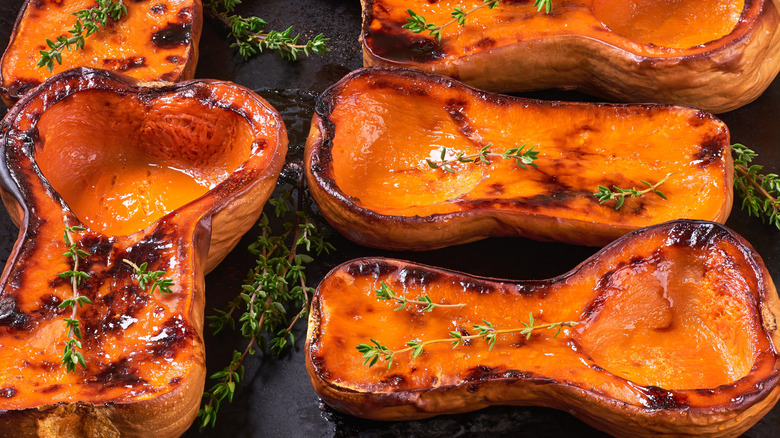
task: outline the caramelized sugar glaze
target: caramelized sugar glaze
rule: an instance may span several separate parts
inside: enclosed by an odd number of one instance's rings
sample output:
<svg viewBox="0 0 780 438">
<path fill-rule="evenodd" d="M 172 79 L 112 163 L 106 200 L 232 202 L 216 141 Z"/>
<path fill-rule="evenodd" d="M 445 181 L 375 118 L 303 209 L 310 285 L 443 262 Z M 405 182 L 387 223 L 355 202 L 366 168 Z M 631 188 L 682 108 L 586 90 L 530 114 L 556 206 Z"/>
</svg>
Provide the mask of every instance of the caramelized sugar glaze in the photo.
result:
<svg viewBox="0 0 780 438">
<path fill-rule="evenodd" d="M 374 68 L 354 72 L 320 96 L 306 148 L 306 168 L 310 190 L 324 216 L 339 232 L 359 243 L 380 248 L 421 250 L 468 242 L 490 236 L 518 236 L 600 246 L 635 228 L 678 218 L 724 221 L 731 209 L 732 170 L 728 130 L 722 122 L 707 113 L 680 106 L 583 104 L 527 100 L 478 91 L 445 77 L 408 70 Z M 488 144 L 495 153 L 524 145 L 538 150 L 537 168 L 522 169 L 514 161 L 494 157 L 491 164 L 454 163 L 452 172 L 430 168 L 425 159 L 439 160 L 442 147 L 448 149 L 450 159 L 458 153 L 475 154 Z M 672 174 L 660 188 L 669 200 L 652 195 L 627 200 L 619 210 L 614 209 L 615 201 L 600 205 L 594 194 L 599 186 L 640 187 L 642 180 L 656 182 Z"/>
<path fill-rule="evenodd" d="M 100 436 L 147 434 L 177 437 L 191 424 L 200 403 L 205 375 L 204 349 L 202 340 L 204 273 L 216 266 L 249 227 L 253 226 L 276 182 L 286 152 L 287 138 L 281 118 L 266 102 L 242 87 L 218 81 L 196 81 L 158 88 L 139 87 L 133 80 L 100 70 L 74 69 L 53 78 L 21 99 L 3 121 L 4 203 L 22 229 L 0 283 L 0 418 L 3 430 L 22 435 L 39 433 L 47 423 L 60 435 L 69 418 L 85 429 L 100 424 Z M 82 224 L 87 230 L 73 234 L 80 247 L 90 254 L 79 267 L 91 275 L 77 289 L 92 301 L 76 312 L 83 332 L 82 350 L 87 365 L 67 374 L 60 361 L 67 336 L 63 319 L 70 316 L 70 310 L 56 307 L 72 294 L 70 282 L 57 275 L 72 268 L 72 261 L 64 256 L 63 227 Z M 174 280 L 173 293 L 165 296 L 140 289 L 138 278 L 123 259 L 139 265 L 147 261 L 149 271 L 165 271 L 165 277 Z"/>
<path fill-rule="evenodd" d="M 403 261 L 375 258 L 353 260 L 335 268 L 321 283 L 313 300 L 306 351 L 308 372 L 319 395 L 336 410 L 367 418 L 387 420 L 422 418 L 440 414 L 469 411 L 496 404 L 537 405 L 564 409 L 591 425 L 617 436 L 736 436 L 750 427 L 774 406 L 780 393 L 780 336 L 775 318 L 780 314 L 780 300 L 761 259 L 744 240 L 719 224 L 689 221 L 675 221 L 636 231 L 614 242 L 564 276 L 542 281 L 514 281 L 480 278 Z M 528 339 L 521 333 L 499 335 L 492 350 L 484 339 L 473 339 L 453 349 L 450 343 L 428 344 L 418 358 L 404 352 L 395 356 L 389 369 L 384 361 L 369 368 L 355 347 L 374 339 L 394 351 L 405 347 L 406 341 L 447 338 L 452 329 L 464 335 L 477 334 L 472 325 L 489 321 L 497 329 L 520 328 L 532 312 L 538 324 L 578 320 L 578 326 L 564 328 L 556 338 L 554 329 L 534 331 Z M 375 291 L 383 281 L 399 295 L 410 299 L 428 294 L 434 303 L 466 305 L 461 308 L 436 308 L 429 313 L 413 303 L 398 311 L 396 302 L 377 300 Z"/>
<path fill-rule="evenodd" d="M 763 92 L 780 70 L 780 58 L 774 55 L 780 48 L 780 16 L 776 0 L 602 0 L 552 1 L 552 13 L 538 12 L 531 1 L 502 1 L 493 9 L 483 8 L 467 16 L 465 26 L 450 25 L 442 29 L 440 43 L 427 32 L 415 34 L 403 29 L 410 9 L 423 16 L 427 22 L 441 25 L 451 20 L 451 11 L 458 6 L 467 11 L 481 3 L 450 0 L 401 2 L 397 0 L 363 0 L 363 19 L 362 39 L 365 66 L 390 66 L 407 67 L 451 76 L 479 88 L 493 91 L 512 92 L 551 88 L 576 88 L 595 95 L 626 102 L 656 102 L 686 104 L 714 112 L 724 112 L 747 104 Z"/>
<path fill-rule="evenodd" d="M 190 79 L 194 76 L 198 55 L 198 46 L 202 25 L 202 8 L 200 0 L 124 1 L 128 13 L 118 21 L 109 18 L 106 26 L 88 37 L 83 50 L 63 51 L 61 65 L 55 62 L 52 73 L 47 67 L 37 67 L 40 50 L 48 50 L 46 39 L 56 40 L 59 35 L 70 36 L 67 32 L 78 19 L 71 13 L 84 9 L 96 7 L 94 0 L 26 0 L 18 16 L 10 42 L 0 64 L 0 94 L 9 107 L 29 90 L 55 74 L 80 66 L 106 69 L 126 74 L 140 80 L 173 82 Z"/>
</svg>

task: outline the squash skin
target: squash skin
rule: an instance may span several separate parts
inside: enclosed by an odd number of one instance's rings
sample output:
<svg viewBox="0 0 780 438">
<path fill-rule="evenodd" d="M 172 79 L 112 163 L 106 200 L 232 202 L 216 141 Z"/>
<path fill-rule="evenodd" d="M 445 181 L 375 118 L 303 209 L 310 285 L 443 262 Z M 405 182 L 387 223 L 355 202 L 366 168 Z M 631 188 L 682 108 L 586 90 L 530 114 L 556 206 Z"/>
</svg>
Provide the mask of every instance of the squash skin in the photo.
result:
<svg viewBox="0 0 780 438">
<path fill-rule="evenodd" d="M 673 219 L 686 218 L 725 222 L 731 209 L 733 172 L 728 130 L 717 118 L 692 108 L 657 105 L 585 104 L 528 100 L 483 92 L 442 76 L 404 69 L 368 68 L 351 73 L 320 96 L 305 149 L 305 166 L 308 186 L 324 218 L 345 237 L 365 246 L 395 250 L 428 250 L 495 236 L 516 236 L 600 247 L 636 228 Z M 484 171 L 478 184 L 448 196 L 440 195 L 447 173 L 429 168 L 424 162 L 434 144 L 457 147 L 457 142 L 444 143 L 450 117 L 462 137 L 463 149 L 469 154 L 492 142 L 494 152 L 521 145 L 539 145 L 538 169 L 521 170 L 508 160 L 496 160 L 489 166 L 473 166 Z M 593 194 L 599 186 L 637 187 L 640 180 L 658 181 L 669 172 L 675 174 L 660 188 L 670 200 L 644 196 L 640 205 L 628 203 L 617 212 L 611 203 L 601 206 Z M 400 157 L 393 163 L 396 174 L 406 170 L 421 182 L 407 190 L 421 194 L 385 208 L 396 193 L 389 189 L 395 174 L 380 167 L 395 154 Z M 690 137 L 655 141 L 643 139 L 652 131 L 672 132 L 678 129 L 693 133 Z M 393 148 L 396 143 L 419 145 L 411 158 Z M 361 180 L 345 172 L 369 166 L 373 170 Z M 625 129 L 646 131 L 617 134 L 609 123 L 624 123 Z M 540 119 L 553 128 L 525 126 Z M 361 136 L 364 131 L 380 139 L 372 143 Z M 406 102 L 413 106 L 408 115 L 402 115 Z M 439 175 L 429 190 L 429 175 Z M 695 200 L 705 185 L 709 193 Z M 602 170 L 613 162 L 621 168 Z M 645 166 L 653 171 L 642 173 Z"/>
<path fill-rule="evenodd" d="M 205 272 L 217 265 L 247 230 L 253 226 L 275 186 L 287 148 L 286 130 L 278 113 L 250 90 L 227 82 L 201 80 L 172 85 L 140 86 L 136 79 L 101 70 L 79 68 L 57 75 L 26 95 L 7 115 L 2 125 L 3 156 L 2 193 L 8 209 L 20 223 L 20 234 L 0 282 L 0 301 L 10 305 L 10 316 L 38 315 L 28 327 L 0 326 L 0 341 L 6 349 L 15 348 L 8 336 L 49 340 L 53 350 L 38 351 L 30 344 L 30 364 L 19 367 L 4 354 L 5 376 L 15 373 L 24 377 L 30 386 L 17 386 L 0 404 L 0 435 L 7 436 L 145 436 L 178 437 L 193 423 L 201 401 L 206 374 L 203 338 Z M 82 223 L 41 172 L 33 154 L 42 152 L 38 126 L 43 114 L 81 95 L 93 96 L 97 103 L 105 96 L 117 96 L 150 109 L 177 101 L 194 106 L 205 118 L 221 114 L 239 120 L 252 135 L 249 143 L 238 148 L 237 156 L 246 155 L 242 163 L 201 196 L 163 216 L 145 228 L 128 235 L 107 235 L 91 228 L 75 235 L 91 252 L 85 267 L 93 277 L 79 288 L 92 302 L 77 314 L 85 331 L 85 357 L 88 367 L 67 375 L 58 362 L 61 349 L 58 343 L 65 331 L 59 324 L 66 310 L 35 311 L 38 295 L 69 297 L 69 283 L 53 281 L 68 266 L 62 254 L 62 227 Z M 175 282 L 174 293 L 163 297 L 140 290 L 130 268 L 121 261 L 125 257 L 137 263 L 148 261 L 150 270 L 162 270 Z M 53 280 L 45 290 L 32 289 L 34 278 Z M 67 385 L 64 393 L 55 385 L 42 392 L 46 382 L 56 378 Z M 48 371 L 37 362 L 52 355 Z M 183 150 L 181 164 L 194 159 Z M 10 382 L 3 377 L 0 386 L 8 388 Z M 127 325 L 118 331 L 117 323 Z M 39 327 L 52 327 L 48 333 Z"/>
<path fill-rule="evenodd" d="M 413 34 L 400 27 L 405 24 L 406 7 L 419 12 L 429 7 L 426 2 L 396 4 L 388 0 L 362 0 L 363 24 L 361 38 L 363 49 L 364 66 L 406 67 L 450 76 L 481 89 L 498 92 L 518 92 L 551 88 L 574 89 L 603 98 L 625 102 L 653 102 L 691 105 L 713 113 L 727 112 L 752 102 L 766 89 L 780 70 L 780 58 L 774 55 L 780 50 L 780 0 L 746 0 L 741 18 L 731 32 L 716 40 L 689 48 L 673 48 L 641 43 L 613 32 L 594 15 L 591 0 L 554 3 L 553 14 L 544 17 L 528 4 L 499 5 L 497 14 L 506 11 L 502 20 L 542 20 L 545 25 L 528 32 L 519 27 L 515 36 L 492 31 L 497 19 L 487 13 L 480 16 L 478 26 L 473 21 L 462 31 L 449 26 L 444 32 L 443 45 L 439 46 L 427 33 Z M 453 32 L 463 35 L 463 41 L 454 41 Z M 413 48 L 422 54 L 413 54 Z"/>
<path fill-rule="evenodd" d="M 565 275 L 544 281 L 513 281 L 484 278 L 399 260 L 368 258 L 352 260 L 333 269 L 320 284 L 313 300 L 306 345 L 307 369 L 315 390 L 325 402 L 338 411 L 374 420 L 408 420 L 471 411 L 492 405 L 544 406 L 564 410 L 590 425 L 617 437 L 688 436 L 735 437 L 746 431 L 774 406 L 780 396 L 780 334 L 777 327 L 780 300 L 761 259 L 742 238 L 719 224 L 694 221 L 675 221 L 635 231 L 611 244 Z M 720 260 L 744 262 L 732 266 L 752 286 L 746 291 L 727 288 L 729 298 L 749 294 L 739 314 L 748 316 L 755 331 L 756 358 L 747 353 L 746 374 L 734 382 L 709 388 L 671 389 L 634 382 L 604 369 L 591 356 L 582 339 L 599 317 L 592 312 L 611 299 L 588 287 L 603 283 L 598 279 L 622 269 L 641 270 L 639 258 L 682 247 L 700 255 L 709 251 L 729 254 Z M 525 342 L 522 335 L 500 335 L 491 354 L 483 340 L 472 340 L 471 346 L 428 348 L 414 360 L 409 352 L 396 356 L 390 370 L 384 361 L 369 369 L 354 346 L 373 338 L 392 349 L 400 349 L 409 339 L 447 338 L 441 327 L 470 332 L 470 324 L 490 320 L 497 329 L 521 326 L 530 309 L 541 323 L 575 319 L 583 323 L 563 330 L 558 337 L 541 332 Z M 463 309 L 424 312 L 410 304 L 403 310 L 394 310 L 398 303 L 377 300 L 372 293 L 382 280 L 390 285 L 398 295 L 412 297 L 428 293 L 435 303 L 467 303 Z M 546 363 L 538 357 L 552 355 Z M 559 354 L 566 349 L 571 355 Z"/>
<path fill-rule="evenodd" d="M 68 0 L 61 4 L 51 1 L 26 0 L 17 17 L 9 44 L 0 62 L 0 95 L 8 109 L 24 94 L 51 76 L 69 69 L 82 66 L 112 70 L 145 81 L 177 82 L 194 78 L 198 57 L 198 46 L 202 29 L 203 17 L 201 0 L 163 0 L 155 2 L 124 1 L 128 13 L 118 24 L 109 20 L 108 25 L 86 39 L 85 50 L 64 51 L 62 65 L 55 63 L 52 73 L 45 67 L 37 67 L 39 50 L 44 50 L 46 38 L 53 39 L 57 37 L 53 30 L 59 26 L 64 34 L 77 21 L 71 12 L 92 7 L 96 4 L 90 0 Z"/>
</svg>

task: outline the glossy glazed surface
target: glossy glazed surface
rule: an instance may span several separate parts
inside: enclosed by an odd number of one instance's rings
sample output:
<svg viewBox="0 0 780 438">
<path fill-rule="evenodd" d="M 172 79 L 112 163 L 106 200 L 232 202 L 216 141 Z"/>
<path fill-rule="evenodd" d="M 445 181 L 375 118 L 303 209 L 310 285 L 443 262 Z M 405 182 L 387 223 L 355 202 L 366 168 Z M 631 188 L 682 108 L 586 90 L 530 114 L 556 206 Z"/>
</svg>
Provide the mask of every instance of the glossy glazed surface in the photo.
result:
<svg viewBox="0 0 780 438">
<path fill-rule="evenodd" d="M 312 192 L 325 217 L 346 236 L 366 245 L 392 249 L 427 249 L 489 236 L 512 235 L 601 246 L 631 229 L 679 218 L 724 221 L 731 204 L 731 157 L 728 153 L 729 137 L 727 127 L 713 116 L 687 107 L 640 105 L 619 106 L 533 101 L 482 92 L 447 78 L 408 70 L 368 69 L 352 74 L 323 94 L 307 145 L 307 169 Z M 445 159 L 454 159 L 458 154 L 473 155 L 488 146 L 496 154 L 522 146 L 538 150 L 538 159 L 524 169 L 513 160 L 492 156 L 489 163 L 452 163 L 450 172 L 442 168 L 432 169 L 426 160 L 440 161 L 443 147 L 447 151 Z M 601 204 L 595 195 L 600 187 L 647 188 L 641 181 L 656 183 L 669 176 L 660 188 L 668 200 L 652 194 L 626 200 L 621 209 L 615 210 L 616 200 Z"/>
<path fill-rule="evenodd" d="M 777 325 L 780 301 L 761 260 L 743 240 L 717 224 L 676 221 L 636 231 L 611 244 L 567 274 L 550 280 L 517 282 L 480 278 L 396 260 L 360 258 L 335 268 L 320 284 L 314 301 L 307 342 L 307 366 L 317 392 L 336 410 L 374 419 L 408 419 L 475 409 L 492 404 L 539 404 L 563 409 L 616 436 L 653 436 L 658 433 L 736 436 L 761 417 L 743 414 L 749 410 L 769 411 L 777 400 L 780 334 Z M 374 339 L 393 351 L 402 350 L 410 340 L 450 339 L 453 330 L 464 336 L 477 334 L 475 325 L 489 322 L 497 330 L 522 329 L 533 313 L 535 325 L 574 320 L 578 325 L 557 330 L 536 330 L 528 337 L 521 333 L 498 334 L 492 349 L 486 339 L 471 339 L 454 348 L 449 341 L 426 345 L 418 357 L 398 351 L 389 367 L 385 361 L 369 368 L 355 347 Z M 376 299 L 375 292 L 382 282 L 407 299 L 428 295 L 434 303 L 465 305 L 461 308 L 436 308 L 427 313 L 416 303 L 397 310 L 398 302 Z"/>
<path fill-rule="evenodd" d="M 145 88 L 130 78 L 102 70 L 74 69 L 52 78 L 23 98 L 5 118 L 3 136 L 3 201 L 20 222 L 20 237 L 0 282 L 0 347 L 0 387 L 5 395 L 0 400 L 0 425 L 24 436 L 51 429 L 55 435 L 63 434 L 69 418 L 79 420 L 84 435 L 98 417 L 102 436 L 112 431 L 131 435 L 140 429 L 158 436 L 179 436 L 192 422 L 200 402 L 205 374 L 203 335 L 204 272 L 216 265 L 257 218 L 276 181 L 287 143 L 285 129 L 277 113 L 267 103 L 248 90 L 226 82 L 194 81 L 171 87 Z M 69 374 L 60 362 L 64 344 L 69 338 L 63 319 L 70 316 L 69 310 L 57 306 L 73 295 L 71 282 L 57 274 L 74 268 L 62 236 L 65 226 L 83 225 L 72 237 L 87 255 L 78 268 L 90 275 L 77 289 L 91 301 L 76 311 L 83 335 L 81 352 L 87 365 Z M 171 294 L 149 293 L 125 260 L 158 272 L 173 282 Z M 186 183 L 146 187 L 174 173 L 187 175 Z M 129 215 L 116 214 L 121 206 Z M 198 190 L 189 190 L 197 180 Z"/>
<path fill-rule="evenodd" d="M 83 50 L 62 51 L 62 64 L 55 63 L 52 71 L 45 67 L 38 67 L 39 50 L 48 50 L 46 39 L 56 39 L 59 35 L 71 36 L 67 32 L 77 20 L 71 13 L 96 6 L 93 0 L 30 0 L 25 3 L 15 26 L 15 34 L 2 59 L 0 78 L 3 95 L 7 102 L 16 100 L 28 90 L 53 75 L 80 66 L 106 69 L 127 74 L 137 79 L 149 81 L 159 80 L 172 82 L 192 78 L 197 60 L 197 50 L 202 24 L 201 0 L 166 0 L 155 2 L 124 1 L 128 14 L 118 21 L 109 19 L 106 27 L 88 37 Z"/>
</svg>

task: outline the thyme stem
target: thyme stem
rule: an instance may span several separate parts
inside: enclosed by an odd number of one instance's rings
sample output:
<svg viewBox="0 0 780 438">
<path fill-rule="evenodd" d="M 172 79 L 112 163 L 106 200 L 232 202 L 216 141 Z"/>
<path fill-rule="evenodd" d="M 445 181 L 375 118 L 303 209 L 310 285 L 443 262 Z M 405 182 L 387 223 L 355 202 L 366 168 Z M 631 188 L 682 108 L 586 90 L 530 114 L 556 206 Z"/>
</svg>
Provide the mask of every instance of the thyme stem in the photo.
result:
<svg viewBox="0 0 780 438">
<path fill-rule="evenodd" d="M 504 329 L 497 329 L 488 321 L 483 319 L 484 324 L 473 324 L 472 327 L 479 333 L 472 335 L 466 335 L 456 330 L 450 331 L 449 338 L 445 338 L 422 341 L 416 339 L 406 342 L 406 347 L 398 350 L 392 350 L 371 337 L 371 344 L 360 344 L 356 348 L 364 360 L 364 365 L 373 366 L 380 360 L 386 361 L 389 370 L 396 355 L 412 352 L 413 358 L 417 358 L 426 346 L 438 343 L 451 343 L 454 349 L 467 340 L 482 338 L 486 340 L 491 351 L 495 344 L 497 336 L 510 333 L 521 333 L 529 340 L 533 331 L 547 329 L 558 329 L 554 337 L 559 335 L 563 327 L 574 327 L 580 323 L 576 321 L 566 321 L 542 324 L 535 324 L 533 313 L 529 313 L 529 322 L 522 322 L 523 327 Z"/>
</svg>

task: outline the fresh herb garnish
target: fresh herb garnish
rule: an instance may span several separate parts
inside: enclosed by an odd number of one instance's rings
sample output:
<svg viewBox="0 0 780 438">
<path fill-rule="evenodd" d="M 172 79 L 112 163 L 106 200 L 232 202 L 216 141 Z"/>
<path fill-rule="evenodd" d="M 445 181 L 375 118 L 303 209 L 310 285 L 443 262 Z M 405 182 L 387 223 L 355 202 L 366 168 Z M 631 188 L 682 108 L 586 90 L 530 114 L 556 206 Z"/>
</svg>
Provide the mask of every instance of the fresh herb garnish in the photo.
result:
<svg viewBox="0 0 780 438">
<path fill-rule="evenodd" d="M 750 163 L 758 155 L 746 146 L 741 144 L 733 144 L 731 147 L 736 175 L 734 179 L 734 187 L 739 196 L 742 197 L 742 210 L 747 210 L 749 216 L 756 216 L 764 223 L 768 223 L 780 229 L 780 200 L 780 177 L 773 173 L 762 174 L 763 166 Z"/>
<path fill-rule="evenodd" d="M 139 266 L 127 259 L 123 259 L 123 262 L 133 268 L 135 274 L 139 276 L 138 281 L 139 285 L 142 290 L 146 289 L 147 285 L 151 284 L 151 289 L 148 294 L 153 295 L 156 289 L 160 292 L 161 296 L 172 293 L 170 287 L 175 285 L 174 280 L 164 277 L 166 271 L 148 271 L 148 263 L 144 262 Z"/>
<path fill-rule="evenodd" d="M 61 309 L 71 307 L 71 316 L 64 319 L 66 325 L 67 335 L 70 339 L 66 341 L 61 362 L 66 368 L 67 373 L 74 372 L 77 365 L 87 368 L 82 352 L 78 351 L 81 347 L 82 334 L 79 321 L 76 317 L 78 307 L 83 307 L 84 304 L 92 304 L 88 297 L 79 294 L 78 287 L 84 279 L 92 278 L 87 272 L 79 270 L 79 260 L 88 258 L 89 253 L 78 248 L 78 244 L 73 238 L 73 233 L 86 230 L 80 226 L 73 226 L 64 228 L 64 241 L 69 250 L 62 255 L 70 258 L 73 265 L 72 269 L 58 274 L 60 278 L 70 279 L 72 294 L 71 298 L 64 299 L 57 307 Z"/>
<path fill-rule="evenodd" d="M 241 4 L 242 0 L 204 0 L 203 5 L 205 11 L 228 27 L 229 31 L 228 37 L 235 41 L 230 47 L 237 47 L 239 52 L 244 59 L 248 58 L 267 49 L 278 51 L 281 56 L 289 60 L 297 60 L 301 53 L 307 56 L 314 54 L 322 55 L 330 51 L 326 44 L 330 39 L 320 34 L 302 44 L 297 43 L 301 34 L 292 35 L 292 26 L 281 32 L 272 30 L 266 32 L 264 28 L 269 23 L 257 17 L 244 17 L 234 14 L 236 6 Z"/>
<path fill-rule="evenodd" d="M 304 193 L 303 179 L 299 179 L 297 189 L 297 201 L 293 201 L 291 192 L 285 190 L 279 197 L 269 200 L 278 218 L 287 219 L 280 234 L 273 231 L 265 212 L 259 222 L 260 234 L 248 250 L 256 257 L 256 266 L 251 269 L 239 295 L 229 303 L 225 310 L 215 309 L 216 315 L 207 318 L 215 334 L 226 328 L 236 329 L 236 321 L 241 324 L 240 333 L 249 341 L 243 351 L 234 351 L 230 363 L 222 370 L 209 377 L 217 382 L 203 394 L 207 400 L 198 414 L 202 427 L 214 426 L 221 403 L 225 400 L 232 401 L 237 384 L 242 380 L 244 371 L 243 362 L 248 355 L 255 355 L 257 345 L 262 348 L 269 344 L 273 352 L 278 354 L 288 345 L 294 344 L 295 338 L 292 332 L 294 325 L 308 314 L 309 298 L 314 290 L 306 284 L 305 265 L 313 261 L 312 257 L 302 252 L 311 252 L 318 255 L 333 250 L 333 246 L 324 240 L 322 232 L 312 220 L 311 201 Z M 287 309 L 291 305 L 299 309 L 291 320 L 287 320 Z M 291 204 L 295 204 L 296 210 L 291 212 Z"/>
<path fill-rule="evenodd" d="M 465 12 L 461 7 L 455 7 L 451 13 L 452 19 L 440 26 L 433 23 L 427 22 L 425 18 L 410 9 L 406 9 L 408 14 L 407 23 L 401 27 L 413 33 L 419 33 L 426 31 L 440 43 L 442 39 L 441 30 L 446 27 L 456 23 L 460 26 L 465 26 L 467 16 L 485 7 L 493 9 L 499 4 L 500 0 L 483 0 L 483 3 Z M 543 8 L 548 15 L 552 10 L 552 0 L 535 0 L 534 5 L 540 13 Z"/>
<path fill-rule="evenodd" d="M 450 331 L 449 338 L 436 339 L 424 341 L 416 339 L 406 342 L 406 347 L 398 350 L 392 350 L 375 339 L 370 339 L 371 344 L 360 344 L 356 348 L 364 360 L 363 364 L 370 367 L 382 360 L 386 362 L 389 370 L 396 355 L 411 352 L 413 359 L 421 355 L 425 346 L 437 343 L 450 343 L 454 349 L 467 340 L 482 338 L 488 343 L 490 351 L 494 347 L 497 336 L 509 333 L 519 333 L 525 336 L 528 341 L 534 331 L 546 329 L 558 329 L 554 336 L 558 336 L 563 328 L 576 326 L 580 323 L 576 321 L 566 321 L 544 324 L 536 324 L 533 313 L 529 313 L 529 322 L 522 322 L 523 328 L 496 329 L 491 322 L 483 319 L 483 324 L 473 324 L 472 328 L 478 332 L 473 335 L 464 334 L 457 330 Z"/>
<path fill-rule="evenodd" d="M 375 297 L 380 300 L 393 300 L 400 304 L 395 310 L 400 310 L 405 309 L 407 304 L 415 304 L 423 306 L 422 311 L 429 312 L 436 308 L 461 308 L 465 306 L 465 304 L 442 304 L 433 302 L 429 295 L 418 296 L 417 299 L 408 299 L 402 296 L 396 295 L 393 289 L 384 282 L 380 282 L 380 288 L 375 289 Z"/>
<path fill-rule="evenodd" d="M 604 186 L 599 186 L 598 191 L 593 194 L 598 200 L 601 205 L 611 200 L 616 200 L 615 210 L 619 210 L 623 205 L 626 198 L 633 198 L 640 197 L 648 193 L 653 193 L 665 200 L 667 200 L 666 195 L 657 189 L 673 174 L 669 173 L 663 178 L 654 184 L 644 180 L 639 182 L 649 187 L 643 190 L 640 190 L 636 188 L 624 189 L 613 185 L 614 190 Z"/>
<path fill-rule="evenodd" d="M 47 38 L 46 43 L 50 50 L 39 50 L 40 58 L 37 64 L 38 68 L 46 66 L 50 72 L 54 69 L 54 61 L 61 65 L 63 50 L 73 51 L 84 48 L 86 39 L 94 33 L 99 32 L 101 27 L 105 27 L 109 18 L 115 21 L 120 20 L 123 15 L 127 15 L 127 9 L 122 0 L 96 0 L 98 6 L 88 9 L 83 9 L 73 13 L 77 20 L 71 29 L 67 31 L 71 36 L 58 36 L 55 42 Z"/>
<path fill-rule="evenodd" d="M 526 150 L 526 144 L 516 148 L 510 148 L 502 153 L 495 153 L 491 151 L 492 143 L 481 148 L 479 153 L 467 155 L 461 152 L 451 158 L 447 157 L 447 148 L 442 148 L 440 155 L 440 159 L 436 161 L 430 159 L 426 159 L 427 165 L 433 169 L 439 168 L 451 173 L 456 173 L 451 165 L 457 163 L 492 164 L 491 160 L 496 158 L 514 160 L 520 168 L 527 169 L 526 165 L 537 167 L 539 166 L 533 162 L 538 158 L 539 151 L 534 149 L 535 145 Z"/>
</svg>

